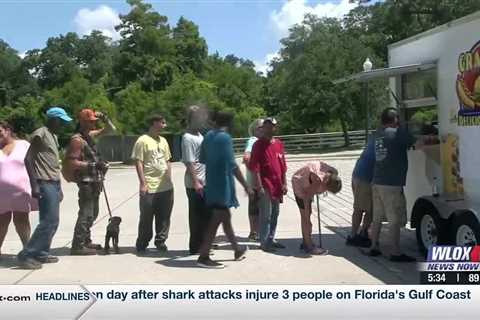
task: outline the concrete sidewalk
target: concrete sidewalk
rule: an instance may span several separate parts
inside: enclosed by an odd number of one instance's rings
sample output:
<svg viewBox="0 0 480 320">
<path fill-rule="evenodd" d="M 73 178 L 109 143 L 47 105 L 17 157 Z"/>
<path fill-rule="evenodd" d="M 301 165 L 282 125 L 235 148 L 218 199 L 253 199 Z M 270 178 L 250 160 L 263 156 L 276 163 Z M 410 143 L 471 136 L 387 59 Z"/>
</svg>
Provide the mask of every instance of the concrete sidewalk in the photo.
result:
<svg viewBox="0 0 480 320">
<path fill-rule="evenodd" d="M 20 249 L 20 243 L 12 224 L 2 249 L 3 254 L 0 263 L 0 284 L 219 284 L 404 284 L 419 283 L 415 264 L 394 264 L 383 258 L 366 257 L 359 249 L 345 246 L 345 238 L 349 231 L 352 197 L 350 186 L 350 179 L 355 160 L 353 153 L 342 155 L 314 155 L 289 157 L 289 167 L 288 178 L 307 161 L 317 158 L 323 158 L 330 164 L 338 168 L 344 181 L 344 190 L 338 195 L 321 198 L 321 216 L 324 247 L 328 248 L 331 254 L 327 256 L 309 257 L 301 253 L 298 248 L 301 241 L 300 218 L 291 190 L 281 208 L 277 236 L 278 240 L 286 245 L 287 249 L 279 251 L 275 254 L 268 254 L 258 249 L 258 244 L 249 242 L 246 238 L 248 234 L 247 198 L 241 188 L 236 188 L 241 207 L 233 211 L 234 229 L 241 243 L 250 246 L 246 261 L 233 262 L 233 254 L 219 229 L 220 249 L 216 250 L 213 259 L 223 261 L 227 267 L 222 270 L 208 270 L 195 267 L 197 256 L 188 256 L 188 220 L 187 199 L 183 183 L 184 166 L 180 163 L 172 164 L 175 189 L 175 201 L 169 238 L 167 242 L 169 253 L 163 257 L 156 253 L 146 257 L 137 257 L 134 250 L 139 212 L 138 205 L 138 182 L 133 167 L 109 170 L 106 186 L 114 214 L 122 217 L 120 237 L 121 255 L 69 256 L 69 249 L 78 208 L 77 201 L 77 187 L 73 184 L 63 183 L 65 198 L 61 207 L 61 223 L 54 240 L 52 253 L 60 257 L 60 263 L 46 265 L 40 270 L 32 271 L 16 269 L 15 255 Z M 102 196 L 100 215 L 92 230 L 94 241 L 103 244 L 108 215 Z M 410 254 L 415 254 L 416 250 L 413 230 L 406 230 L 401 241 Z M 317 229 L 316 212 L 312 217 L 315 233 Z M 32 220 L 39 214 L 35 212 L 31 214 Z"/>
</svg>

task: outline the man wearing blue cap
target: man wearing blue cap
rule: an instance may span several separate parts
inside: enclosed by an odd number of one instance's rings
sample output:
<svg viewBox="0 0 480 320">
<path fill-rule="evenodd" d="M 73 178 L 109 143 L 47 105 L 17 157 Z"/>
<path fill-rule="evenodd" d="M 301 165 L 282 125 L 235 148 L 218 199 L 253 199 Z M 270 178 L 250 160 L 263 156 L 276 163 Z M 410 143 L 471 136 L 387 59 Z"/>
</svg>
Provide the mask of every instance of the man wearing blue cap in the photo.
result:
<svg viewBox="0 0 480 320">
<path fill-rule="evenodd" d="M 57 107 L 51 107 L 46 113 L 48 119 L 46 125 L 34 131 L 31 136 L 31 143 L 25 159 L 26 168 L 29 175 L 33 197 L 37 198 L 39 202 L 39 213 L 40 221 L 28 243 L 18 255 L 18 259 L 21 267 L 28 269 L 40 269 L 43 263 L 53 263 L 58 262 L 58 258 L 49 254 L 51 243 L 57 229 L 59 221 L 59 205 L 63 198 L 60 182 L 60 165 L 58 140 L 56 134 L 63 125 L 72 121 L 63 108 Z"/>
</svg>

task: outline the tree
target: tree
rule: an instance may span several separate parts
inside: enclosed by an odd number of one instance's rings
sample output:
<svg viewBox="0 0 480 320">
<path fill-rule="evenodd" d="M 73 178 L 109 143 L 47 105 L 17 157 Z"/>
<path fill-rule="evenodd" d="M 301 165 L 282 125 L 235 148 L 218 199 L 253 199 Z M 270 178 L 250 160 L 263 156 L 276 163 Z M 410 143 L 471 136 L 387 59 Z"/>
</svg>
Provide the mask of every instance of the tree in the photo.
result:
<svg viewBox="0 0 480 320">
<path fill-rule="evenodd" d="M 194 23 L 181 16 L 176 26 L 173 30 L 173 39 L 175 43 L 175 47 L 177 59 L 177 64 L 182 72 L 193 72 L 196 76 L 201 75 L 208 52 L 208 48 L 205 39 L 200 36 L 198 28 Z"/>
<path fill-rule="evenodd" d="M 153 10 L 151 5 L 147 4 L 140 0 L 126 0 L 131 7 L 131 11 L 125 15 L 120 15 L 121 24 L 115 28 L 121 33 L 122 38 L 119 45 L 119 54 L 114 64 L 114 70 L 118 78 L 121 85 L 125 86 L 132 82 L 139 82 L 142 86 L 142 88 L 151 92 L 155 90 L 162 90 L 172 82 L 174 75 L 178 70 L 175 60 L 175 44 L 171 36 L 171 31 L 166 17 Z"/>
</svg>

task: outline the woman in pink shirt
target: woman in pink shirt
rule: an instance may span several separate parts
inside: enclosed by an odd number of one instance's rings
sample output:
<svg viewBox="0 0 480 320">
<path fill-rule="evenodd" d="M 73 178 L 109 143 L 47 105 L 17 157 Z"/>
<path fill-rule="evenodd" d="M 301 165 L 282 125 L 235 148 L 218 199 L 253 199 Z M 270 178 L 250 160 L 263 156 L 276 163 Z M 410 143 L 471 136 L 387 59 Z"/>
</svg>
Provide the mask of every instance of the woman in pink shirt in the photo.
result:
<svg viewBox="0 0 480 320">
<path fill-rule="evenodd" d="M 294 173 L 292 180 L 292 186 L 297 204 L 299 208 L 301 217 L 301 225 L 303 240 L 302 247 L 305 252 L 315 255 L 323 255 L 329 252 L 322 248 L 315 247 L 312 240 L 312 225 L 310 217 L 312 212 L 311 206 L 314 195 L 323 193 L 328 191 L 333 193 L 337 193 L 341 190 L 342 186 L 341 180 L 338 176 L 338 171 L 334 168 L 321 161 L 316 161 L 307 164 Z"/>
<path fill-rule="evenodd" d="M 28 213 L 32 210 L 38 210 L 38 205 L 36 200 L 31 197 L 31 189 L 28 175 L 24 163 L 24 159 L 30 144 L 26 141 L 17 139 L 11 126 L 5 122 L 0 122 L 0 250 L 7 233 L 13 215 L 13 221 L 17 232 L 24 246 L 28 242 L 30 235 L 30 225 Z"/>
</svg>

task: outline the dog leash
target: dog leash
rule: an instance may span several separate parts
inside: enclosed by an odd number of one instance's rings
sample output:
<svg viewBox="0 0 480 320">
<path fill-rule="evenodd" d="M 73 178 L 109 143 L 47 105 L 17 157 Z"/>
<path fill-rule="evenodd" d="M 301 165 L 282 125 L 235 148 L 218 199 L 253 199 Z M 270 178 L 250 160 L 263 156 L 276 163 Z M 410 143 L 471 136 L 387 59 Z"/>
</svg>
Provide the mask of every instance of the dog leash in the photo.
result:
<svg viewBox="0 0 480 320">
<path fill-rule="evenodd" d="M 108 198 L 106 190 L 103 179 L 102 182 L 102 187 L 106 203 L 108 211 L 110 218 L 112 218 L 112 214 Z"/>
</svg>

